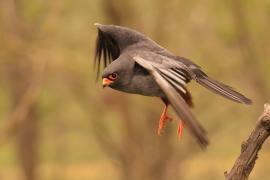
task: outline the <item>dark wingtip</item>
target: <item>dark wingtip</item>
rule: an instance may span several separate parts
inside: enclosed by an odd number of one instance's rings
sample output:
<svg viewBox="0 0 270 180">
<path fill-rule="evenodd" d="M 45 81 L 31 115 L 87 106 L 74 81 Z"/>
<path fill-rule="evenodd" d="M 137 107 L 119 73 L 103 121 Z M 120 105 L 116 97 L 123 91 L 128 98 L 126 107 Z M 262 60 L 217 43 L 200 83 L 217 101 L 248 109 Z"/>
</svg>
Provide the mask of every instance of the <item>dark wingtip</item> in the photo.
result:
<svg viewBox="0 0 270 180">
<path fill-rule="evenodd" d="M 207 137 L 206 136 L 202 138 L 197 138 L 197 141 L 202 150 L 206 150 L 208 145 L 209 145 L 209 141 Z"/>
<path fill-rule="evenodd" d="M 242 94 L 236 91 L 233 92 L 237 93 L 238 97 L 239 98 L 236 102 L 247 105 L 252 105 L 252 103 L 253 103 L 251 99 L 248 98 Z"/>
<path fill-rule="evenodd" d="M 96 69 L 97 73 L 96 81 L 98 81 L 99 76 L 101 68 L 101 66 L 105 67 L 109 64 L 114 60 L 118 58 L 120 54 L 120 49 L 117 43 L 110 35 L 111 34 L 107 34 L 103 31 L 102 27 L 104 27 L 106 26 L 99 23 L 94 23 L 94 27 L 95 25 L 97 28 L 98 33 L 96 41 L 96 47 L 94 61 L 94 69 Z"/>
<path fill-rule="evenodd" d="M 245 98 L 242 103 L 248 105 L 252 105 L 253 103 L 251 99 Z"/>
</svg>

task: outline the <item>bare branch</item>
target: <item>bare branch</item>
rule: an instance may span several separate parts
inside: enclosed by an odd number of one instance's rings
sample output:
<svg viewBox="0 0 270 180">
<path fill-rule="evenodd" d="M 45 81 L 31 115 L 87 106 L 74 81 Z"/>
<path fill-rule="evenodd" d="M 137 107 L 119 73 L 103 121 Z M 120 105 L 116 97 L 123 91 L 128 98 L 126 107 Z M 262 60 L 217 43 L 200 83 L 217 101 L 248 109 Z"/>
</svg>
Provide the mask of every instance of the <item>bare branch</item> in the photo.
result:
<svg viewBox="0 0 270 180">
<path fill-rule="evenodd" d="M 259 118 L 256 124 L 256 126 L 247 140 L 242 143 L 241 149 L 241 153 L 230 172 L 229 173 L 225 172 L 225 176 L 227 180 L 246 180 L 251 172 L 255 164 L 256 160 L 258 157 L 258 153 L 261 148 L 263 144 L 270 134 L 270 104 L 265 104 L 264 107 L 264 111 L 262 115 Z"/>
</svg>

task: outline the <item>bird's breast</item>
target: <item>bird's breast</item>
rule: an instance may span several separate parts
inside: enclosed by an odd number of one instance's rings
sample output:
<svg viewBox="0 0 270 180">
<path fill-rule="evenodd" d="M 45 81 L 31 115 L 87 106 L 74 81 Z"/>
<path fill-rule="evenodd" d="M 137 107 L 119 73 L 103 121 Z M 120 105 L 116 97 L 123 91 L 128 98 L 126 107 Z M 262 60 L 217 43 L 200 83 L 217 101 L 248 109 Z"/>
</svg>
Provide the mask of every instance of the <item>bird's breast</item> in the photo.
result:
<svg viewBox="0 0 270 180">
<path fill-rule="evenodd" d="M 150 74 L 148 75 L 134 75 L 129 82 L 122 87 L 114 88 L 116 89 L 125 92 L 133 94 L 138 94 L 146 96 L 150 96 L 163 97 L 165 96 L 163 92 L 157 84 L 151 75 Z"/>
</svg>

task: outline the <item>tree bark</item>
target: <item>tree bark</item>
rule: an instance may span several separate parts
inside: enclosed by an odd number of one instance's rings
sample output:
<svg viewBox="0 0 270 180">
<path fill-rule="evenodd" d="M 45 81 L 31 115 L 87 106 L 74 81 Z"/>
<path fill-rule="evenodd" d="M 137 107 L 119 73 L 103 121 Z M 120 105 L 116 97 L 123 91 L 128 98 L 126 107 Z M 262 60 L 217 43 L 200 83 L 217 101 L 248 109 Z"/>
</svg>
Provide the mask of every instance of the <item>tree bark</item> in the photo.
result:
<svg viewBox="0 0 270 180">
<path fill-rule="evenodd" d="M 257 121 L 255 129 L 252 132 L 247 140 L 242 143 L 241 148 L 241 153 L 230 172 L 229 173 L 225 172 L 225 174 L 226 180 L 244 180 L 248 179 L 249 175 L 254 167 L 256 161 L 258 157 L 258 153 L 261 148 L 263 144 L 270 134 L 270 104 L 265 104 L 264 107 L 264 111 Z"/>
</svg>

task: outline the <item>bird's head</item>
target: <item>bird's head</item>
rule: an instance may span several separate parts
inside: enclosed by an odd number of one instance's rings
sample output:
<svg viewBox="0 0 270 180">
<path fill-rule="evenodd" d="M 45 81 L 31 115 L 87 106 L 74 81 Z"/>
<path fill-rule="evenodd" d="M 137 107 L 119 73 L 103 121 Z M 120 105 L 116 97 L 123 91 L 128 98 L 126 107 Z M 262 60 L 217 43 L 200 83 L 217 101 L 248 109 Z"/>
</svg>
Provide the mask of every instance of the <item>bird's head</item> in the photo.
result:
<svg viewBox="0 0 270 180">
<path fill-rule="evenodd" d="M 105 68 L 102 74 L 102 83 L 103 87 L 112 87 L 110 88 L 121 90 L 122 87 L 126 87 L 130 81 L 131 78 L 133 73 L 133 67 L 134 63 L 128 59 L 124 59 L 128 57 L 121 57 L 121 56 L 118 58 L 124 58 L 122 59 L 124 60 L 117 61 L 113 61 L 110 65 Z"/>
<path fill-rule="evenodd" d="M 103 64 L 104 66 L 105 68 L 102 74 L 103 83 L 103 87 L 110 87 L 117 90 L 124 91 L 126 90 L 133 77 L 135 62 L 130 56 L 128 52 L 142 48 L 142 50 L 156 49 L 160 50 L 158 45 L 144 35 L 136 31 L 129 28 L 113 25 L 104 25 L 97 23 L 93 24 L 98 28 L 98 34 L 96 44 L 95 62 L 95 66 L 97 69 L 97 74 L 99 74 L 100 68 Z M 102 62 L 102 56 L 103 58 L 103 63 Z"/>
</svg>

